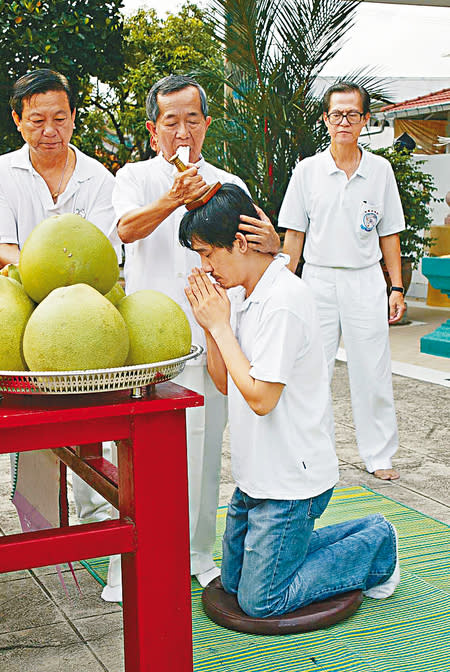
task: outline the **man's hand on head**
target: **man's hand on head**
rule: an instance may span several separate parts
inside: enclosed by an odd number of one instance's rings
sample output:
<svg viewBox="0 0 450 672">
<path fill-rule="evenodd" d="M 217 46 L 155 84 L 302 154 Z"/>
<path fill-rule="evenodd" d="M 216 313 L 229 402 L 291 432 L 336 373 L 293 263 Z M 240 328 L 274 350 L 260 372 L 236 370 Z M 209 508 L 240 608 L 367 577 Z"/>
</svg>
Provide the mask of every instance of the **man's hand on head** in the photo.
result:
<svg viewBox="0 0 450 672">
<path fill-rule="evenodd" d="M 172 199 L 180 206 L 199 198 L 207 191 L 208 187 L 203 178 L 198 172 L 197 168 L 193 165 L 189 164 L 188 169 L 182 172 L 175 173 L 173 185 L 169 191 L 169 197 Z"/>
<path fill-rule="evenodd" d="M 263 253 L 269 253 L 274 255 L 278 253 L 280 249 L 280 240 L 270 220 L 260 207 L 255 204 L 255 208 L 257 211 L 260 219 L 242 215 L 240 217 L 241 222 L 238 229 L 245 232 L 249 247 Z"/>
<path fill-rule="evenodd" d="M 188 278 L 189 286 L 185 288 L 185 292 L 193 311 L 195 318 L 201 327 L 212 334 L 214 330 L 230 324 L 230 302 L 227 295 L 226 290 L 219 285 L 212 282 L 204 271 L 195 267 Z"/>
</svg>

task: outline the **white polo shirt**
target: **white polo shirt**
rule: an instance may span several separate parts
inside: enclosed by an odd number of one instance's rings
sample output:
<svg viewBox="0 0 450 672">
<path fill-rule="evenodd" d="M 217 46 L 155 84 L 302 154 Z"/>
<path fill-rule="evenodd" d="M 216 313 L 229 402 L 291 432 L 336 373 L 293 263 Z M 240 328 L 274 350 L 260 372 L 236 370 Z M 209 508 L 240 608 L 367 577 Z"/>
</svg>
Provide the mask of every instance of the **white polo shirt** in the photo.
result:
<svg viewBox="0 0 450 672">
<path fill-rule="evenodd" d="M 83 153 L 71 144 L 76 156 L 76 163 L 74 171 L 65 190 L 54 203 L 47 185 L 41 175 L 33 168 L 29 156 L 29 148 L 26 144 L 19 150 L 0 156 L 0 243 L 13 243 L 22 248 L 26 239 L 36 225 L 49 216 L 67 213 L 79 214 L 97 226 L 107 235 L 114 220 L 114 211 L 112 205 L 112 191 L 114 184 L 114 177 L 102 164 Z"/>
<path fill-rule="evenodd" d="M 318 495 L 336 484 L 338 477 L 338 462 L 331 438 L 327 432 L 331 410 L 328 375 L 317 312 L 310 290 L 305 283 L 286 268 L 287 255 L 278 255 L 267 269 L 249 297 L 245 299 L 245 290 L 241 287 L 230 290 L 233 309 L 233 327 L 241 348 L 251 364 L 250 375 L 257 380 L 285 384 L 276 408 L 263 417 L 253 412 L 229 375 L 228 388 L 232 473 L 239 488 L 251 497 L 277 499 L 304 499 Z"/>
<path fill-rule="evenodd" d="M 181 246 L 178 237 L 180 222 L 187 209 L 182 205 L 170 215 L 147 237 L 125 245 L 125 262 L 124 275 L 127 294 L 143 289 L 152 289 L 165 293 L 180 305 L 188 317 L 191 326 L 193 343 L 205 346 L 204 333 L 195 320 L 184 291 L 188 283 L 187 278 L 193 268 L 201 265 L 200 256 L 195 252 Z M 170 189 L 177 169 L 160 155 L 155 158 L 145 161 L 127 164 L 117 172 L 113 196 L 113 202 L 117 221 L 131 210 L 143 207 L 158 199 Z M 225 182 L 237 184 L 248 193 L 245 183 L 238 177 L 217 168 L 201 159 L 196 165 L 206 183 Z"/>
<path fill-rule="evenodd" d="M 360 148 L 362 152 L 360 164 L 349 180 L 344 171 L 338 169 L 329 149 L 314 156 L 303 159 L 294 170 L 280 210 L 278 225 L 283 228 L 306 232 L 304 255 L 306 262 L 321 266 L 347 268 L 364 268 L 377 263 L 382 256 L 379 244 L 379 237 L 397 233 L 405 228 L 403 211 L 392 167 L 386 159 Z"/>
</svg>

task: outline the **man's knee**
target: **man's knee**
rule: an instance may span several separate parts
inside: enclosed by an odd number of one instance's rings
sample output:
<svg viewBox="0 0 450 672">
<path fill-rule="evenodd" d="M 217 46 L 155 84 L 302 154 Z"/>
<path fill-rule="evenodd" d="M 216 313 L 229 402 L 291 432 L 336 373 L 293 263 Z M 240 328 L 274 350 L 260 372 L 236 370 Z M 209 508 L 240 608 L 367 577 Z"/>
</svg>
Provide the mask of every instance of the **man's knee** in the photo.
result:
<svg viewBox="0 0 450 672">
<path fill-rule="evenodd" d="M 240 590 L 237 596 L 239 605 L 244 612 L 249 616 L 255 618 L 263 618 L 269 616 L 271 612 L 268 608 L 266 600 L 258 600 L 255 596 L 247 595 L 242 595 Z"/>
<path fill-rule="evenodd" d="M 245 584 L 241 581 L 238 588 L 237 598 L 239 605 L 244 612 L 248 615 L 255 618 L 263 618 L 277 614 L 283 613 L 283 600 L 282 596 L 273 596 L 269 595 L 267 589 L 259 588 L 256 582 L 250 582 L 250 585 Z"/>
</svg>

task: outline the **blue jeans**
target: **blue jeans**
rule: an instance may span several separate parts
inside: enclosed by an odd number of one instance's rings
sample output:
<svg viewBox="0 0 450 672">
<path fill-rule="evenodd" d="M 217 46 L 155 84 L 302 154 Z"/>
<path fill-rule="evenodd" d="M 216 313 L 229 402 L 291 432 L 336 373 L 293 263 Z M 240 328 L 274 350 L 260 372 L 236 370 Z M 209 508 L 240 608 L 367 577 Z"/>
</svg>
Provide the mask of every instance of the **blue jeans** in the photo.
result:
<svg viewBox="0 0 450 672">
<path fill-rule="evenodd" d="M 396 542 L 393 527 L 380 513 L 333 525 L 314 531 L 314 522 L 324 511 L 331 497 L 333 489 L 306 500 L 284 500 L 254 499 L 236 488 L 229 505 L 223 543 L 222 581 L 225 591 L 236 595 L 240 606 L 251 617 L 265 617 L 287 613 L 314 602 L 356 589 L 367 589 L 384 582 L 393 574 L 396 562 Z"/>
</svg>

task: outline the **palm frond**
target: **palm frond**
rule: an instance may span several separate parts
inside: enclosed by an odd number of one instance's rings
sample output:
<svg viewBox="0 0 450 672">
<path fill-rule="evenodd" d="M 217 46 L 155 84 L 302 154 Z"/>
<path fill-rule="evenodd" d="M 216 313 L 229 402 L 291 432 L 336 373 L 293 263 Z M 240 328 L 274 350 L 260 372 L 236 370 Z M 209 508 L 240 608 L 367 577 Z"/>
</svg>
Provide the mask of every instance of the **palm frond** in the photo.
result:
<svg viewBox="0 0 450 672">
<path fill-rule="evenodd" d="M 212 121 L 203 150 L 208 159 L 241 176 L 247 183 L 254 197 L 275 220 L 291 174 L 298 161 L 324 147 L 328 137 L 321 119 L 321 103 L 317 91 L 317 76 L 342 46 L 353 23 L 360 0 L 217 0 L 211 0 L 207 28 L 222 45 L 223 68 L 204 70 L 196 74 L 210 94 Z M 348 75 L 372 90 L 376 99 L 386 96 L 383 82 L 367 69 L 359 68 Z"/>
</svg>

